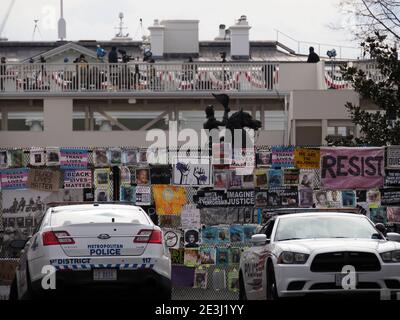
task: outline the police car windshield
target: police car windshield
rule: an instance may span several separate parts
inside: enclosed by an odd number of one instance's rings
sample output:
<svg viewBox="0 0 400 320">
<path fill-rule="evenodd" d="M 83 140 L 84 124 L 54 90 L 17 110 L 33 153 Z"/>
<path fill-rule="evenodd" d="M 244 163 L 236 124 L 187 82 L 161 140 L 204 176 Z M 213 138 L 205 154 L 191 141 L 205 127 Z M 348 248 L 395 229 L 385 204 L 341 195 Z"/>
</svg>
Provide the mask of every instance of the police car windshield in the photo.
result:
<svg viewBox="0 0 400 320">
<path fill-rule="evenodd" d="M 378 232 L 369 221 L 365 218 L 357 216 L 352 217 L 346 216 L 325 216 L 319 216 L 293 217 L 287 217 L 280 219 L 275 237 L 275 241 L 286 241 L 293 240 L 314 239 L 337 238 L 370 239 L 375 238 Z"/>
<path fill-rule="evenodd" d="M 52 213 L 51 218 L 51 226 L 64 226 L 74 224 L 101 223 L 122 223 L 145 224 L 149 224 L 149 220 L 142 211 L 138 210 L 126 209 L 110 210 L 112 209 L 100 209 L 84 210 L 68 210 L 57 212 Z"/>
</svg>

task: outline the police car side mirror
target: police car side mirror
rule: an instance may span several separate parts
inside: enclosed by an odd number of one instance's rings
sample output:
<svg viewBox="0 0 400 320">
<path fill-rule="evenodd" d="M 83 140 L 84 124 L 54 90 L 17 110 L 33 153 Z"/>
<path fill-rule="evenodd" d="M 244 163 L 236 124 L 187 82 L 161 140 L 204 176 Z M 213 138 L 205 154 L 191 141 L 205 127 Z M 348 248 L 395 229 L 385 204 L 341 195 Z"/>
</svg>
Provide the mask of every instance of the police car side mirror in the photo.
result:
<svg viewBox="0 0 400 320">
<path fill-rule="evenodd" d="M 386 233 L 388 234 L 386 236 L 387 240 L 391 241 L 400 242 L 400 234 L 398 233 Z"/>
<path fill-rule="evenodd" d="M 254 247 L 255 246 L 262 246 L 266 244 L 270 241 L 265 234 L 257 234 L 252 236 L 251 241 Z"/>
<path fill-rule="evenodd" d="M 10 242 L 9 246 L 11 249 L 20 250 L 24 249 L 26 242 L 26 240 L 14 240 Z"/>
<path fill-rule="evenodd" d="M 383 234 L 386 235 L 387 230 L 385 225 L 381 223 L 377 223 L 375 226 L 376 229 Z"/>
</svg>

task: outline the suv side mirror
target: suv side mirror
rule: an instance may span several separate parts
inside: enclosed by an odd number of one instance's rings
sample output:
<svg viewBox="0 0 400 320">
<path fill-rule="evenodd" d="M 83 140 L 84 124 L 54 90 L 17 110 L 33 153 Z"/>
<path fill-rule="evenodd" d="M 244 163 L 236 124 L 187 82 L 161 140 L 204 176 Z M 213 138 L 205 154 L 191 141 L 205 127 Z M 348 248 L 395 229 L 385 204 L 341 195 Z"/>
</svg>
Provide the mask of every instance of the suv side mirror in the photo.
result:
<svg viewBox="0 0 400 320">
<path fill-rule="evenodd" d="M 388 234 L 386 236 L 387 240 L 391 241 L 400 242 L 400 234 L 398 233 L 386 233 Z"/>
<path fill-rule="evenodd" d="M 265 234 L 257 234 L 252 236 L 251 241 L 254 247 L 255 246 L 262 246 L 266 244 L 270 241 Z"/>
<path fill-rule="evenodd" d="M 384 235 L 386 235 L 387 230 L 385 225 L 381 223 L 377 223 L 375 226 L 376 229 Z"/>
<path fill-rule="evenodd" d="M 24 249 L 25 246 L 27 241 L 25 240 L 14 240 L 10 242 L 9 246 L 11 249 L 20 250 Z"/>
</svg>

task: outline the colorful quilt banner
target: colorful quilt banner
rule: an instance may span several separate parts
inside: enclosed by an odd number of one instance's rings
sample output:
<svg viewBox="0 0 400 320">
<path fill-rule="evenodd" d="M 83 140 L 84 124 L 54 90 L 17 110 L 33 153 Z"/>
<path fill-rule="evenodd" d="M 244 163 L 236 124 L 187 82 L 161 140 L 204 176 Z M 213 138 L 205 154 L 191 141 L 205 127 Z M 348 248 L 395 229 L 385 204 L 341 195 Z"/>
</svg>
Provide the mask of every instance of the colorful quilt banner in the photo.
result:
<svg viewBox="0 0 400 320">
<path fill-rule="evenodd" d="M 183 207 L 187 202 L 186 195 L 186 189 L 182 187 L 173 186 L 165 185 L 155 185 L 152 187 L 156 206 L 156 210 L 158 215 L 180 215 L 182 211 Z"/>
</svg>

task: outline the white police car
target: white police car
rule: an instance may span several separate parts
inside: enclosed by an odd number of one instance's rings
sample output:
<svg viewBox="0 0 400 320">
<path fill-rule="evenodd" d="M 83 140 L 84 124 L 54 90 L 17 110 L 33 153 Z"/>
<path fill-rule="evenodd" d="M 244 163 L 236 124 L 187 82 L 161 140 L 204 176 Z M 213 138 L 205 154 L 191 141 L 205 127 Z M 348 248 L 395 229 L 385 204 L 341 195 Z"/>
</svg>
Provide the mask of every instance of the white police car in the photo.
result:
<svg viewBox="0 0 400 320">
<path fill-rule="evenodd" d="M 368 218 L 362 215 L 336 212 L 319 212 L 317 213 L 299 213 L 274 216 L 261 230 L 258 234 L 252 237 L 253 246 L 242 254 L 239 275 L 240 298 L 244 300 L 275 299 L 286 297 L 303 296 L 309 294 L 342 293 L 366 293 L 375 292 L 379 294 L 383 290 L 400 291 L 400 243 L 394 241 L 399 241 L 400 235 L 395 233 L 385 235 L 384 225 L 374 225 Z"/>
<path fill-rule="evenodd" d="M 130 205 L 114 204 L 80 204 L 78 205 L 66 205 L 50 208 L 46 212 L 36 233 L 25 243 L 10 294 L 11 299 L 31 298 L 44 295 L 49 296 L 55 293 L 72 291 L 78 293 L 83 289 L 125 289 L 132 294 L 140 291 L 152 293 L 152 298 L 171 299 L 171 262 L 168 249 L 165 245 L 161 229 L 154 224 L 142 208 Z M 43 289 L 51 286 L 51 272 L 45 276 L 47 270 L 55 270 L 55 279 L 56 289 Z M 44 275 L 46 279 L 44 288 L 42 282 Z M 18 242 L 13 244 L 18 247 Z"/>
</svg>

